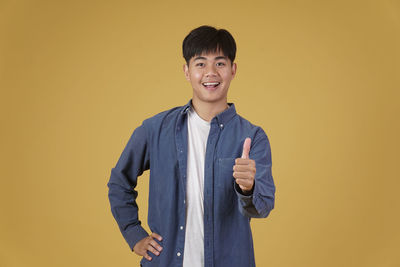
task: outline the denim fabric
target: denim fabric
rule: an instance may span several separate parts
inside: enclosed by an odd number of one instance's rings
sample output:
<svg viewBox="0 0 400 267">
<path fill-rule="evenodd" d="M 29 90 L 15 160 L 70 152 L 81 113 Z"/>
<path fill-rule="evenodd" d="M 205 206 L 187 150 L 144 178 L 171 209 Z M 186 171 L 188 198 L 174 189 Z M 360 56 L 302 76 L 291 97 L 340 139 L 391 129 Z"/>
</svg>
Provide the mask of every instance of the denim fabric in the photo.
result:
<svg viewBox="0 0 400 267">
<path fill-rule="evenodd" d="M 266 218 L 274 207 L 275 187 L 271 170 L 271 154 L 269 140 L 262 128 L 254 125 L 236 113 L 235 105 L 229 102 L 229 108 L 219 114 L 212 119 L 206 148 L 204 180 L 204 253 L 205 267 L 248 267 L 255 266 L 253 243 L 250 222 L 251 217 Z M 138 207 L 135 200 L 137 196 L 136 186 L 138 177 L 146 170 L 150 169 L 148 208 L 148 224 L 151 231 L 159 234 L 164 238 L 160 243 L 163 249 L 159 256 L 148 253 L 152 258 L 151 262 L 142 257 L 141 266 L 182 266 L 184 253 L 186 204 L 185 205 L 187 154 L 187 110 L 192 105 L 191 100 L 185 105 L 167 110 L 143 121 L 142 125 L 134 130 L 115 167 L 111 171 L 111 175 L 107 185 L 109 189 L 108 195 L 112 213 L 123 236 L 132 251 L 135 244 L 149 234 L 142 227 L 138 215 Z M 233 175 L 233 167 L 236 158 L 241 157 L 245 137 L 250 137 L 252 141 L 249 157 L 256 162 L 255 184 L 252 194 L 245 196 L 235 182 Z"/>
</svg>

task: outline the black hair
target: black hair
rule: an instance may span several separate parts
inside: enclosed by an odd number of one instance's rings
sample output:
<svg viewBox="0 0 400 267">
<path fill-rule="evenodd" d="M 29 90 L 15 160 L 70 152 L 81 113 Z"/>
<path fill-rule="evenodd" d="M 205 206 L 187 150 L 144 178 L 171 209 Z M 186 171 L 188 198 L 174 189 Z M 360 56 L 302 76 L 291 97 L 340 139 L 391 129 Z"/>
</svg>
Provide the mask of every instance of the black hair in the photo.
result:
<svg viewBox="0 0 400 267">
<path fill-rule="evenodd" d="M 226 56 L 230 59 L 233 65 L 236 53 L 236 44 L 234 39 L 228 31 L 224 29 L 217 29 L 208 25 L 204 25 L 199 27 L 192 30 L 185 38 L 182 45 L 183 55 L 188 65 L 191 58 L 195 56 L 198 56 L 205 52 L 205 53 L 209 53 L 221 51 Z"/>
</svg>

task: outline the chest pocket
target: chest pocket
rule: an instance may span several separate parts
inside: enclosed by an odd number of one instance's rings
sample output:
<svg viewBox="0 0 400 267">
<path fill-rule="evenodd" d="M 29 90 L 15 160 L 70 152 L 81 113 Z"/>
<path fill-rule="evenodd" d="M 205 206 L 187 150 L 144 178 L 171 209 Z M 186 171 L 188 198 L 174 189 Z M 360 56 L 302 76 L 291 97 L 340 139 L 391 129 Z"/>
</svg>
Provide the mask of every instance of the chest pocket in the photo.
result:
<svg viewBox="0 0 400 267">
<path fill-rule="evenodd" d="M 235 158 L 218 158 L 218 170 L 216 182 L 216 192 L 215 196 L 217 209 L 219 214 L 225 215 L 231 212 L 233 208 L 236 204 L 235 198 L 233 170 L 233 167 L 235 163 Z"/>
</svg>

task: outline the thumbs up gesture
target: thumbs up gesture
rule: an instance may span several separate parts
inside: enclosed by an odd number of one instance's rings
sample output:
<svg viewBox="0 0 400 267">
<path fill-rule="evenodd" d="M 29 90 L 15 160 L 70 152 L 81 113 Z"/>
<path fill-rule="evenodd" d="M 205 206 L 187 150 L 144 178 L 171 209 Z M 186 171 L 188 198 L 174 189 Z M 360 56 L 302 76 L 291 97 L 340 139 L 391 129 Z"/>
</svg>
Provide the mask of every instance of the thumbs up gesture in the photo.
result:
<svg viewBox="0 0 400 267">
<path fill-rule="evenodd" d="M 235 163 L 233 167 L 233 176 L 243 193 L 247 194 L 251 192 L 253 188 L 256 170 L 256 166 L 255 161 L 249 158 L 250 147 L 251 145 L 251 138 L 246 138 L 243 146 L 243 150 L 241 158 L 236 158 Z"/>
</svg>

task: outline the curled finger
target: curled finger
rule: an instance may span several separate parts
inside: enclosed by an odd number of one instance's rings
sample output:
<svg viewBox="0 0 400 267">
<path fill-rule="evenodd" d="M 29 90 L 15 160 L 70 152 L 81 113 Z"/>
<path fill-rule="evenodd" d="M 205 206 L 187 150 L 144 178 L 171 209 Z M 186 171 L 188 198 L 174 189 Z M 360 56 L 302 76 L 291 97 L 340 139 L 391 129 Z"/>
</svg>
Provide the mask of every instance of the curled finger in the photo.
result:
<svg viewBox="0 0 400 267">
<path fill-rule="evenodd" d="M 150 245 L 159 251 L 161 251 L 163 248 L 154 240 L 152 240 L 148 243 L 150 243 Z"/>
<path fill-rule="evenodd" d="M 149 261 L 153 260 L 151 259 L 153 258 L 149 256 L 147 252 L 145 252 L 143 256 L 143 257 Z"/>
<path fill-rule="evenodd" d="M 152 237 L 158 239 L 156 240 L 162 241 L 162 236 L 158 235 L 157 233 L 153 232 L 151 235 Z"/>
<path fill-rule="evenodd" d="M 157 256 L 161 253 L 155 249 L 151 244 L 148 244 L 147 251 L 149 251 L 153 253 L 153 254 Z"/>
</svg>

